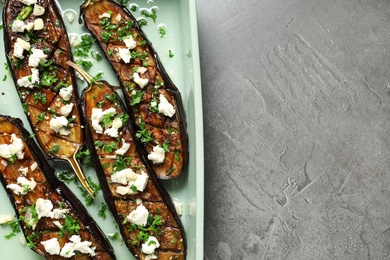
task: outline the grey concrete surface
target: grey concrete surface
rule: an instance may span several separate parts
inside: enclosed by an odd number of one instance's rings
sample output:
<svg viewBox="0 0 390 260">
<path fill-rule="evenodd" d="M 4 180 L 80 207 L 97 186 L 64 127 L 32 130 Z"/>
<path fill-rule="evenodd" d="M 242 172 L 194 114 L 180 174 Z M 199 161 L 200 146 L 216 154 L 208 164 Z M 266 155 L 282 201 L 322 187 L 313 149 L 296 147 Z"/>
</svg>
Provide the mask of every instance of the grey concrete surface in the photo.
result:
<svg viewBox="0 0 390 260">
<path fill-rule="evenodd" d="M 197 0 L 203 96 L 205 147 L 205 227 L 204 258 L 208 260 L 221 259 L 390 259 L 390 82 L 390 0 L 213 0 Z"/>
</svg>

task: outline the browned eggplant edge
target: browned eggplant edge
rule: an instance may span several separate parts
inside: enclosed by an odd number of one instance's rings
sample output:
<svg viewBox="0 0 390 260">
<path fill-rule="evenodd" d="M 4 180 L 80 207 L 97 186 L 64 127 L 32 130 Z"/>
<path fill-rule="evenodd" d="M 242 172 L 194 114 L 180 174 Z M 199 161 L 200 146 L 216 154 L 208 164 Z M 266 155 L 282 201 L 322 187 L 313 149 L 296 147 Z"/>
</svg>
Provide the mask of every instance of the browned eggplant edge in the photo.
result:
<svg viewBox="0 0 390 260">
<path fill-rule="evenodd" d="M 22 122 L 19 118 L 15 118 L 5 115 L 0 115 L 0 121 L 3 117 L 18 128 L 31 153 L 48 182 L 49 185 L 53 191 L 61 196 L 67 204 L 75 213 L 85 227 L 92 235 L 96 240 L 113 259 L 116 259 L 112 246 L 100 228 L 89 214 L 81 202 L 70 190 L 63 182 L 59 181 L 55 174 L 54 170 L 50 166 L 35 141 L 29 137 L 30 133 L 25 129 Z M 16 214 L 19 220 L 20 215 L 16 208 L 16 204 L 13 196 L 6 188 L 6 182 L 1 173 L 0 175 L 0 179 L 4 188 L 7 192 L 7 194 L 12 204 Z M 24 236 L 24 229 L 22 229 Z"/>
<path fill-rule="evenodd" d="M 104 198 L 114 218 L 118 224 L 121 234 L 126 245 L 133 255 L 137 257 L 137 254 L 133 250 L 126 237 L 124 232 L 121 227 L 121 220 L 115 206 L 115 202 L 106 179 L 104 171 L 96 151 L 91 131 L 87 124 L 85 128 L 86 136 L 86 144 L 90 151 L 92 161 L 100 183 Z M 133 126 L 128 120 L 127 125 L 128 126 L 141 161 L 144 164 L 149 176 L 152 180 L 156 188 L 161 195 L 164 202 L 177 223 L 183 235 L 184 252 L 185 256 L 187 252 L 187 241 L 184 227 L 180 218 L 177 214 L 172 198 L 162 185 L 153 170 L 149 163 L 144 163 L 148 161 L 145 154 L 143 152 L 143 146 L 135 136 L 135 131 Z M 105 81 L 97 81 L 101 83 L 108 86 L 116 95 L 120 105 L 124 113 L 129 114 L 126 107 L 116 90 Z M 84 117 L 84 121 L 88 122 L 88 118 L 86 117 L 85 104 L 85 95 L 89 88 L 84 88 L 81 94 L 82 117 Z"/>
<path fill-rule="evenodd" d="M 10 51 L 11 46 L 9 37 L 7 33 L 8 28 L 4 28 L 4 34 L 3 38 L 4 42 L 6 60 L 14 82 L 16 82 L 16 75 L 12 71 L 12 64 L 11 59 L 8 54 Z M 65 32 L 65 36 L 69 45 L 69 42 L 65 24 L 57 8 L 51 8 L 55 13 Z M 6 23 L 6 11 L 11 0 L 5 0 L 4 5 L 2 17 L 2 22 L 4 26 Z M 75 73 L 73 68 L 69 66 L 69 70 L 71 70 L 72 85 L 77 88 Z M 77 107 L 78 111 L 81 111 L 79 97 L 76 90 L 76 95 L 74 95 L 75 103 Z M 66 161 L 66 159 L 62 159 L 57 157 L 54 157 L 49 154 L 45 154 L 49 160 L 58 161 Z M 31 127 L 33 130 L 33 123 L 30 119 L 26 114 L 26 116 Z M 81 125 L 85 125 L 85 123 L 80 115 L 80 121 Z M 71 54 L 70 59 L 73 63 L 73 57 Z M 17 87 L 15 83 L 15 89 L 18 93 Z M 56 1 L 52 4 L 56 5 Z M 19 99 L 21 103 L 23 101 Z M 71 51 L 70 45 L 69 50 Z M 82 148 L 80 146 L 80 151 Z M 79 163 L 80 165 L 80 160 Z"/>
<path fill-rule="evenodd" d="M 155 59 L 156 60 L 157 68 L 160 72 L 164 80 L 165 85 L 167 91 L 173 93 L 175 98 L 175 102 L 178 109 L 177 109 L 180 127 L 180 131 L 182 146 L 184 151 L 183 156 L 183 167 L 182 172 L 188 167 L 188 163 L 189 151 L 188 147 L 189 145 L 188 141 L 187 124 L 186 115 L 180 91 L 177 87 L 172 81 L 165 69 L 160 59 L 158 54 L 154 48 L 153 45 L 147 36 L 138 24 L 137 20 L 128 9 L 122 6 L 118 3 L 112 0 L 106 0 L 113 4 L 118 6 L 123 9 L 125 13 L 129 15 L 131 19 L 134 23 L 133 24 L 140 33 L 140 34 L 146 41 L 146 45 Z M 136 119 L 134 113 L 129 113 L 132 123 L 135 129 L 140 130 L 139 126 L 136 123 Z M 105 51 L 103 51 L 106 59 L 112 68 L 116 75 L 118 79 L 120 79 L 120 75 L 116 71 Z M 82 24 L 84 19 L 85 21 L 83 3 L 80 7 L 80 12 L 79 23 Z M 129 111 L 132 111 L 129 104 L 132 102 L 129 99 L 128 95 L 124 94 L 125 103 Z M 103 48 L 98 40 L 94 35 L 88 26 L 84 22 L 84 24 L 87 29 L 96 40 L 101 48 Z M 122 81 L 118 80 L 121 87 L 125 93 L 125 87 L 122 83 Z M 142 148 L 142 154 L 147 154 L 146 148 Z M 177 176 L 178 178 L 181 174 Z"/>
</svg>

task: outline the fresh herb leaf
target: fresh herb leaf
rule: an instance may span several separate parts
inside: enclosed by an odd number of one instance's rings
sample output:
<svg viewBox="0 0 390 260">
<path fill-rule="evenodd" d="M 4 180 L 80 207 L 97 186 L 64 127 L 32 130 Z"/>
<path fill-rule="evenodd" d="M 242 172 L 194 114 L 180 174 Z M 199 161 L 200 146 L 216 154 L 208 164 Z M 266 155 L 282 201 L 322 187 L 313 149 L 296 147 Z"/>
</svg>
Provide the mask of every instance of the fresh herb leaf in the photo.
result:
<svg viewBox="0 0 390 260">
<path fill-rule="evenodd" d="M 66 214 L 65 217 L 65 221 L 63 226 L 60 230 L 59 236 L 62 238 L 65 237 L 66 234 L 68 234 L 72 235 L 79 232 L 80 228 L 80 226 L 77 220 L 73 218 L 68 214 Z"/>
<path fill-rule="evenodd" d="M 91 62 L 92 61 L 79 59 L 75 61 L 76 64 L 80 66 L 86 70 L 89 70 L 93 65 L 93 63 Z"/>
<path fill-rule="evenodd" d="M 53 155 L 57 153 L 60 149 L 60 145 L 58 144 L 56 144 L 48 151 L 50 155 Z"/>
<path fill-rule="evenodd" d="M 140 14 L 152 19 L 154 23 L 156 23 L 157 15 L 157 13 L 155 9 L 152 9 L 151 12 L 148 11 L 144 9 L 145 10 L 141 10 Z"/>
<path fill-rule="evenodd" d="M 59 180 L 64 182 L 68 184 L 70 184 L 72 182 L 76 183 L 77 179 L 77 176 L 72 172 L 65 170 L 58 173 L 57 176 Z"/>
<path fill-rule="evenodd" d="M 101 205 L 98 212 L 98 216 L 104 219 L 106 219 L 106 212 L 108 207 L 106 206 L 108 205 L 103 202 L 101 202 Z"/>
</svg>

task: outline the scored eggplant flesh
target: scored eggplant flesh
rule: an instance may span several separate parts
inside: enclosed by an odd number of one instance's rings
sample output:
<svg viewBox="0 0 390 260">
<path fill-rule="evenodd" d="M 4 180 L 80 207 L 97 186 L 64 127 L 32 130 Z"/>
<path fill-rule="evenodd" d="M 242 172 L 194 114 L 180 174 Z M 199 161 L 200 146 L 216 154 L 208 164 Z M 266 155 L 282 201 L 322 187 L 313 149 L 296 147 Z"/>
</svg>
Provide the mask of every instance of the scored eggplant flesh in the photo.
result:
<svg viewBox="0 0 390 260">
<path fill-rule="evenodd" d="M 76 89 L 75 72 L 65 63 L 71 59 L 71 50 L 62 18 L 57 9 L 53 0 L 41 0 L 34 4 L 27 5 L 17 0 L 6 0 L 3 13 L 4 37 L 6 56 L 11 73 L 24 110 L 36 137 L 41 147 L 48 156 L 53 159 L 65 160 L 72 166 L 81 183 L 91 196 L 95 196 L 88 183 L 75 156 L 83 144 L 84 140 L 81 118 L 79 114 L 78 99 Z"/>
<path fill-rule="evenodd" d="M 170 179 L 178 177 L 182 172 L 187 162 L 188 154 L 186 123 L 185 115 L 180 92 L 170 79 L 149 40 L 138 25 L 136 20 L 128 10 L 111 0 L 98 0 L 94 1 L 86 1 L 81 7 L 81 13 L 86 27 L 97 40 L 115 72 L 125 95 L 126 104 L 129 110 L 132 122 L 137 130 L 137 136 L 144 145 L 144 150 L 152 164 L 155 172 L 160 179 Z"/>
<path fill-rule="evenodd" d="M 121 232 L 123 238 L 128 248 L 137 259 L 176 259 L 181 260 L 186 258 L 186 241 L 183 227 L 180 219 L 177 214 L 170 196 L 160 184 L 149 164 L 145 164 L 146 159 L 141 152 L 142 146 L 134 137 L 135 133 L 132 125 L 128 122 L 129 118 L 125 107 L 115 89 L 104 81 L 98 81 L 93 83 L 82 92 L 81 101 L 84 119 L 88 124 L 86 128 L 87 142 L 102 189 L 106 202 L 114 217 Z M 81 75 L 85 76 L 87 81 L 92 78 L 79 69 Z"/>
<path fill-rule="evenodd" d="M 20 120 L 0 115 L 0 179 L 14 208 L 23 233 L 29 246 L 32 250 L 48 259 L 62 259 L 72 257 L 72 259 L 92 259 L 101 260 L 116 259 L 113 250 L 108 241 L 82 204 L 63 183 L 57 179 L 52 168 L 50 167 L 41 151 L 23 126 Z"/>
</svg>

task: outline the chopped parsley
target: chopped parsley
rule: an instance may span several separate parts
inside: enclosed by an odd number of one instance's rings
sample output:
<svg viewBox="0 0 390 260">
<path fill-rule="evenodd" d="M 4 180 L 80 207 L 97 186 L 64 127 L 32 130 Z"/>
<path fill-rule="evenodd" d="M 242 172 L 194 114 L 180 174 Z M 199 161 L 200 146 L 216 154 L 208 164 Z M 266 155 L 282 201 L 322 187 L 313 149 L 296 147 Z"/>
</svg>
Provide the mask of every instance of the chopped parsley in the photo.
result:
<svg viewBox="0 0 390 260">
<path fill-rule="evenodd" d="M 113 164 L 114 170 L 116 172 L 120 171 L 130 166 L 131 158 L 132 157 L 128 157 L 122 156 L 120 155 L 119 157 L 118 155 Z"/>
<path fill-rule="evenodd" d="M 166 27 L 164 26 L 159 26 L 158 28 L 159 30 L 160 38 L 164 38 L 166 35 Z"/>
<path fill-rule="evenodd" d="M 88 60 L 79 59 L 74 62 L 81 67 L 86 70 L 88 70 L 93 66 L 92 62 Z"/>
<path fill-rule="evenodd" d="M 57 176 L 59 180 L 64 182 L 68 184 L 70 184 L 72 182 L 76 182 L 77 180 L 77 179 L 76 175 L 72 172 L 65 170 L 60 172 L 57 175 Z"/>
<path fill-rule="evenodd" d="M 44 86 L 51 86 L 52 84 L 57 82 L 58 80 L 58 79 L 55 73 L 53 71 L 52 73 L 44 72 L 41 79 L 41 84 Z"/>
<path fill-rule="evenodd" d="M 113 39 L 114 38 L 112 34 L 112 32 L 110 32 L 102 31 L 100 35 L 101 35 L 103 42 L 107 44 L 110 40 L 111 39 Z"/>
<path fill-rule="evenodd" d="M 58 144 L 56 144 L 48 151 L 50 155 L 53 155 L 57 153 L 60 149 L 60 145 Z"/>
<path fill-rule="evenodd" d="M 37 104 L 39 102 L 43 103 L 41 104 L 46 104 L 47 102 L 47 97 L 45 93 L 39 92 L 35 92 L 33 96 L 34 103 Z"/>
<path fill-rule="evenodd" d="M 136 137 L 143 143 L 148 143 L 153 140 L 151 136 L 151 132 L 146 129 L 145 126 L 145 121 L 144 123 L 140 117 L 139 122 L 139 124 L 140 130 L 136 132 Z"/>
<path fill-rule="evenodd" d="M 107 204 L 106 204 L 103 202 L 101 202 L 101 205 L 98 212 L 98 216 L 104 219 L 106 219 L 106 212 L 108 207 Z"/>
<path fill-rule="evenodd" d="M 170 48 L 168 51 L 168 54 L 169 58 L 173 58 L 174 56 L 173 52 Z"/>
<path fill-rule="evenodd" d="M 96 141 L 95 142 L 95 147 L 99 149 L 99 148 L 104 150 L 105 151 L 110 153 L 113 152 L 113 151 L 118 149 L 118 143 L 111 141 L 113 142 L 107 143 L 106 143 L 102 141 L 98 140 Z"/>
<path fill-rule="evenodd" d="M 2 80 L 2 81 L 6 81 L 7 79 L 7 75 L 4 75 L 3 79 Z"/>
<path fill-rule="evenodd" d="M 142 99 L 143 93 L 142 91 L 137 91 L 136 93 L 132 94 L 131 93 L 132 101 L 130 104 L 132 106 L 134 106 L 140 103 Z"/>
<path fill-rule="evenodd" d="M 93 205 L 94 203 L 94 197 L 96 197 L 97 193 L 101 190 L 101 186 L 98 184 L 92 181 L 91 177 L 89 175 L 87 178 L 87 181 L 89 185 L 93 191 L 93 197 L 87 192 L 81 184 L 78 185 L 78 187 L 82 194 L 80 194 L 84 197 L 86 205 L 89 206 Z"/>
<path fill-rule="evenodd" d="M 82 35 L 80 44 L 77 48 L 73 53 L 74 56 L 79 57 L 88 57 L 89 52 L 95 40 L 89 35 Z"/>
<path fill-rule="evenodd" d="M 44 117 L 45 119 L 46 112 L 44 112 L 37 115 L 37 122 L 36 120 L 37 123 L 43 121 Z"/>
<path fill-rule="evenodd" d="M 157 15 L 157 13 L 155 9 L 152 9 L 151 12 L 150 12 L 146 10 L 141 10 L 140 14 L 152 19 L 154 23 L 156 23 Z"/>
<path fill-rule="evenodd" d="M 17 233 L 21 232 L 21 227 L 20 229 L 19 221 L 16 219 L 6 223 L 11 229 L 11 232 L 3 237 L 7 238 L 5 239 L 9 239 L 12 238 L 14 235 L 15 237 Z"/>
<path fill-rule="evenodd" d="M 65 222 L 63 226 L 60 230 L 59 236 L 62 238 L 65 237 L 66 234 L 68 234 L 72 235 L 79 232 L 80 228 L 80 226 L 77 220 L 73 218 L 68 214 L 66 214 L 65 217 Z"/>
<path fill-rule="evenodd" d="M 91 157 L 90 150 L 86 149 L 88 150 L 83 151 L 79 151 L 76 155 L 76 158 L 80 160 L 84 165 L 91 166 L 92 168 L 93 164 Z"/>
</svg>

